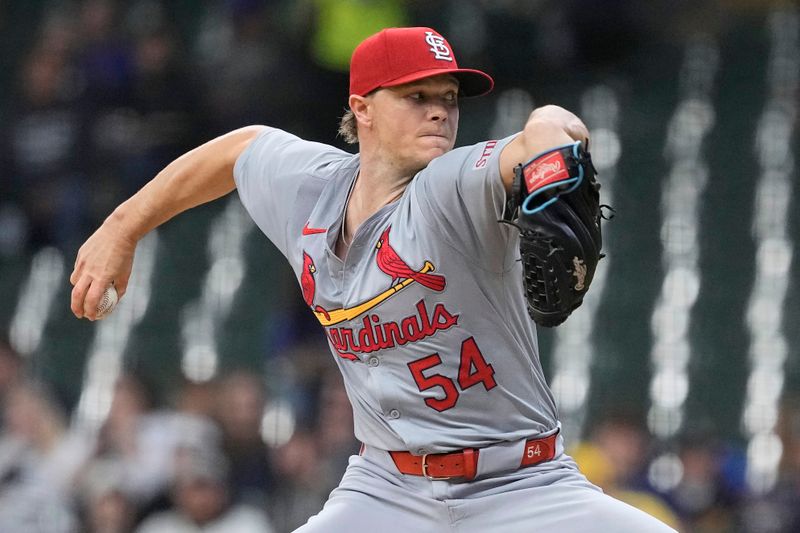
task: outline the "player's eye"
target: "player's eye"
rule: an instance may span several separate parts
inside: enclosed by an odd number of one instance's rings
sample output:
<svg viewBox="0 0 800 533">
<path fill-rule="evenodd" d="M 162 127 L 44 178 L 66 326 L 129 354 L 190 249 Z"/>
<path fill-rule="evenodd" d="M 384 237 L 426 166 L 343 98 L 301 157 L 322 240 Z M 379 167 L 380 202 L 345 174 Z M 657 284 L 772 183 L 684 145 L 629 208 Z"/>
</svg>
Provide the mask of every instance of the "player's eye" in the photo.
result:
<svg viewBox="0 0 800 533">
<path fill-rule="evenodd" d="M 421 92 L 415 92 L 408 95 L 409 98 L 416 101 L 421 101 L 425 98 Z"/>
</svg>

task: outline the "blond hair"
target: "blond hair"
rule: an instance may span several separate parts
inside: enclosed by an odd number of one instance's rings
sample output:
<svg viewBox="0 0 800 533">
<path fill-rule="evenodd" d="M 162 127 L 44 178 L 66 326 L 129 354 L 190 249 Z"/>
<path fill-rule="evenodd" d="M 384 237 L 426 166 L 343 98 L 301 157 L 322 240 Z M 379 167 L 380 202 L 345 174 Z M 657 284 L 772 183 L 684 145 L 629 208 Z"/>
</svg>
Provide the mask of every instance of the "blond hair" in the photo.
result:
<svg viewBox="0 0 800 533">
<path fill-rule="evenodd" d="M 352 110 L 347 109 L 341 118 L 338 133 L 344 140 L 347 144 L 358 144 L 358 137 L 357 120 Z"/>
</svg>

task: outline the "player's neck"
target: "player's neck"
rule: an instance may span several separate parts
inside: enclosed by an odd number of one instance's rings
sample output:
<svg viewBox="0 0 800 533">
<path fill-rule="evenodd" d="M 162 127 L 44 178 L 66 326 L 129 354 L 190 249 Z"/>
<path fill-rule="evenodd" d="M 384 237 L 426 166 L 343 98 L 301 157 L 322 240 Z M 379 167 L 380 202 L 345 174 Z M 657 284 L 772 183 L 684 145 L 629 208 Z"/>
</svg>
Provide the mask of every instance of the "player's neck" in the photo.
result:
<svg viewBox="0 0 800 533">
<path fill-rule="evenodd" d="M 345 208 L 341 233 L 337 242 L 336 253 L 340 258 L 344 257 L 360 225 L 371 216 L 383 207 L 399 199 L 402 195 L 410 179 L 400 179 L 393 181 L 380 178 L 380 174 L 375 174 L 376 168 L 372 166 L 372 174 L 365 171 L 362 160 L 362 165 Z"/>
<path fill-rule="evenodd" d="M 404 168 L 394 161 L 375 154 L 370 154 L 362 152 L 361 157 L 359 174 L 349 201 L 350 208 L 356 207 L 361 212 L 366 213 L 365 219 L 384 206 L 400 197 L 416 172 L 415 170 Z"/>
<path fill-rule="evenodd" d="M 365 175 L 361 175 L 357 179 L 352 192 L 348 209 L 355 209 L 359 212 L 365 214 L 365 219 L 386 205 L 400 198 L 404 192 L 409 180 L 393 182 L 389 182 L 376 179 L 370 179 Z"/>
<path fill-rule="evenodd" d="M 353 235 L 360 224 L 383 207 L 395 201 L 401 197 L 407 185 L 408 181 L 389 182 L 371 178 L 361 170 L 357 178 L 347 205 L 345 218 L 347 235 Z"/>
</svg>

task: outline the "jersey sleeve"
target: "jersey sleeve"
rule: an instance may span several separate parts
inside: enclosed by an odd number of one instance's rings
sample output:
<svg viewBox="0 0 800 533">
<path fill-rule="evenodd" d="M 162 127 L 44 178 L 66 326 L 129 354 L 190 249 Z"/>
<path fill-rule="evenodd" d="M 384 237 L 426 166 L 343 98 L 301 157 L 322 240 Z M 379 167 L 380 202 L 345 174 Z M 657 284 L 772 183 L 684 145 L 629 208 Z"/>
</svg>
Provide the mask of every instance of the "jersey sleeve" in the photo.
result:
<svg viewBox="0 0 800 533">
<path fill-rule="evenodd" d="M 269 128 L 256 137 L 237 159 L 234 169 L 234 178 L 240 199 L 251 217 L 265 235 L 286 255 L 289 243 L 287 232 L 291 219 L 308 215 L 316 202 L 316 198 L 306 197 L 309 191 L 319 191 L 331 175 L 330 168 L 353 156 L 329 145 L 304 140 L 287 132 L 273 128 Z M 321 182 L 319 186 L 309 186 L 310 181 Z M 308 213 L 299 213 L 305 209 Z"/>
<path fill-rule="evenodd" d="M 440 233 L 442 238 L 468 259 L 491 271 L 500 272 L 508 269 L 513 258 L 508 244 L 511 233 L 507 225 L 500 223 L 506 200 L 506 191 L 501 177 L 499 160 L 503 147 L 516 136 L 510 136 L 500 140 L 485 141 L 475 145 L 458 148 L 434 160 L 415 179 L 415 191 L 417 203 L 427 223 Z"/>
</svg>

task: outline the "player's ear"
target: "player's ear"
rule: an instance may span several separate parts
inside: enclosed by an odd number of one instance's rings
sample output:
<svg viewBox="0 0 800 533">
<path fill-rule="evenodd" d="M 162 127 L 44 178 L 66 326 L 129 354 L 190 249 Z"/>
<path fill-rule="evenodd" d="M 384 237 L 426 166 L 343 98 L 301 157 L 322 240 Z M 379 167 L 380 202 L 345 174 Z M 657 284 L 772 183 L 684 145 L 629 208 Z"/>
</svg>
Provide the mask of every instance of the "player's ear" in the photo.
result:
<svg viewBox="0 0 800 533">
<path fill-rule="evenodd" d="M 355 116 L 358 124 L 362 124 L 367 127 L 371 126 L 372 120 L 372 108 L 369 96 L 365 97 L 359 95 L 351 94 L 348 101 L 350 109 Z"/>
</svg>

